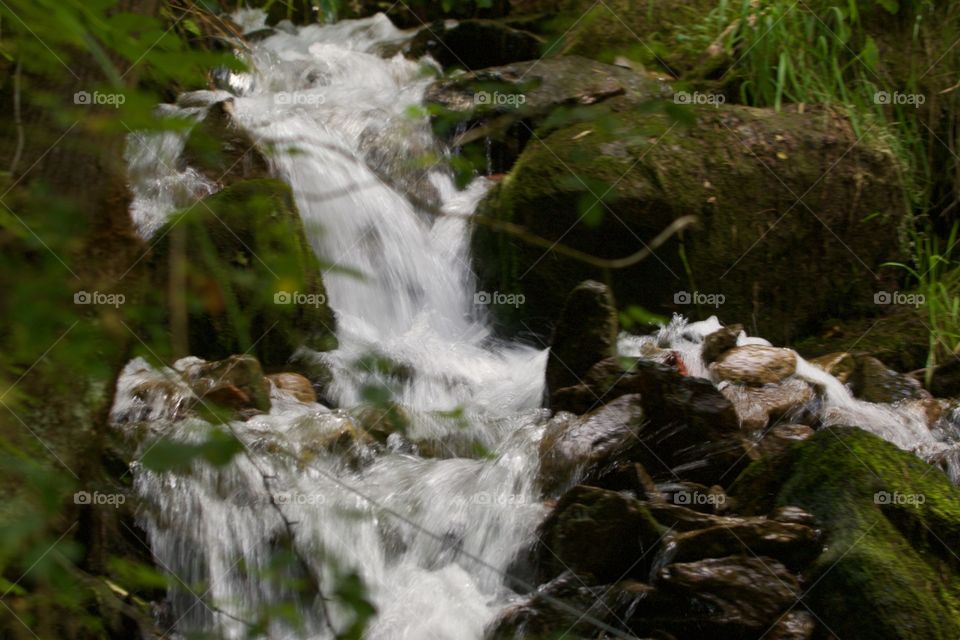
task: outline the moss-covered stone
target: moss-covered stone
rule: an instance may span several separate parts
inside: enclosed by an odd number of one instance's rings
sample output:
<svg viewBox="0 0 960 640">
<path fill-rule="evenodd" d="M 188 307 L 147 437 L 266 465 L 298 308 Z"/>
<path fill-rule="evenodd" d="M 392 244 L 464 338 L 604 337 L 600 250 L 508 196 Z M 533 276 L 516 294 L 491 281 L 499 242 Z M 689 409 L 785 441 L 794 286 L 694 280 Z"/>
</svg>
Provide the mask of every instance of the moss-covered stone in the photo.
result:
<svg viewBox="0 0 960 640">
<path fill-rule="evenodd" d="M 849 316 L 876 309 L 873 300 L 882 263 L 898 255 L 897 233 L 905 214 L 895 158 L 880 141 L 856 137 L 845 119 L 823 111 L 780 112 L 731 106 L 693 108 L 695 123 L 686 128 L 625 98 L 606 102 L 616 121 L 591 121 L 565 126 L 530 142 L 512 171 L 481 203 L 480 215 L 517 224 L 538 235 L 606 259 L 632 255 L 678 218 L 692 213 L 700 219 L 699 228 L 663 246 L 639 265 L 611 273 L 614 295 L 621 307 L 634 303 L 664 314 L 676 311 L 696 317 L 719 313 L 726 319 L 749 322 L 748 331 L 781 343 L 808 332 L 825 317 Z M 486 289 L 525 294 L 527 303 L 521 309 L 502 309 L 507 326 L 522 320 L 533 329 L 546 332 L 565 292 L 585 278 L 607 280 L 601 270 L 478 224 L 474 239 L 475 266 Z M 699 305 L 689 304 L 682 292 L 719 295 Z"/>
<path fill-rule="evenodd" d="M 556 38 L 555 50 L 586 56 L 608 62 L 620 57 L 625 57 L 676 75 L 696 65 L 698 61 L 677 39 L 677 35 L 690 30 L 693 25 L 699 24 L 718 3 L 711 0 L 609 0 L 598 3 L 587 0 L 563 0 L 556 3 L 560 16 L 549 25 Z"/>
<path fill-rule="evenodd" d="M 212 361 L 237 353 L 253 353 L 266 368 L 282 366 L 301 344 L 320 351 L 336 347 L 334 316 L 326 301 L 320 263 L 310 247 L 288 186 L 276 179 L 242 181 L 202 201 L 175 217 L 159 233 L 152 260 L 160 308 L 173 336 L 174 355 L 195 355 Z"/>
<path fill-rule="evenodd" d="M 730 490 L 746 512 L 764 513 L 774 506 L 796 505 L 812 513 L 826 534 L 825 550 L 805 577 L 809 586 L 802 600 L 833 635 L 844 638 L 897 639 L 956 638 L 960 632 L 960 587 L 956 577 L 960 562 L 954 552 L 960 542 L 960 489 L 952 485 L 941 471 L 874 435 L 853 427 L 831 427 L 820 431 L 812 438 L 794 446 L 781 456 L 760 460 L 747 469 Z"/>
</svg>

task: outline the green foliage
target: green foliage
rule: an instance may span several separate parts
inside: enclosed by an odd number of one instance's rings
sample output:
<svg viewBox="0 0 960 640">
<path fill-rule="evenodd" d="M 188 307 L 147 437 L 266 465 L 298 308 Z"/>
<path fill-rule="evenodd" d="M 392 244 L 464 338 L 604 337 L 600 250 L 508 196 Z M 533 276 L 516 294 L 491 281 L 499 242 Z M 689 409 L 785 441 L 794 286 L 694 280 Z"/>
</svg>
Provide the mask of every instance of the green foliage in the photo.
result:
<svg viewBox="0 0 960 640">
<path fill-rule="evenodd" d="M 926 384 L 930 385 L 935 367 L 945 360 L 955 356 L 960 348 L 960 261 L 955 252 L 960 222 L 955 222 L 945 242 L 930 228 L 923 232 L 913 231 L 911 242 L 914 251 L 912 264 L 889 263 L 905 270 L 910 275 L 918 293 L 923 296 L 923 306 L 928 317 L 929 345 L 926 372 Z"/>
</svg>

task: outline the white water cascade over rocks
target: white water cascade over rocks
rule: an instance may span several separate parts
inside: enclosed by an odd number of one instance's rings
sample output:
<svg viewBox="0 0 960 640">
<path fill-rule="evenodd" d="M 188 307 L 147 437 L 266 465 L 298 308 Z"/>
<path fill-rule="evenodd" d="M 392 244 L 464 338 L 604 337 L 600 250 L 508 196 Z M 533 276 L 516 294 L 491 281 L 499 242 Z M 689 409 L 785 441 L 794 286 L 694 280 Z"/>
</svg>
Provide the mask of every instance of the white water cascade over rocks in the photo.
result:
<svg viewBox="0 0 960 640">
<path fill-rule="evenodd" d="M 324 355 L 303 350 L 296 357 L 322 360 L 334 373 L 326 395 L 337 409 L 298 401 L 274 387 L 271 412 L 229 425 L 244 450 L 222 469 L 195 461 L 188 473 L 152 472 L 134 463 L 135 489 L 145 503 L 139 518 L 159 567 L 177 576 L 164 619 L 183 636 L 203 632 L 226 638 L 245 638 L 257 617 L 274 607 L 264 638 L 329 638 L 349 627 L 357 612 L 349 598 L 336 596 L 356 575 L 376 610 L 364 637 L 372 639 L 476 639 L 520 591 L 509 575 L 548 512 L 538 482 L 539 444 L 549 412 L 542 407 L 547 352 L 495 339 L 484 306 L 477 304 L 470 265 L 468 217 L 490 184 L 481 177 L 461 191 L 436 159 L 442 157 L 425 116 L 415 114 L 432 77 L 420 63 L 376 53 L 404 37 L 382 14 L 372 18 L 280 32 L 250 46 L 251 73 L 230 78 L 231 92 L 199 92 L 191 106 L 166 106 L 163 110 L 200 119 L 208 103 L 232 98 L 234 117 L 269 155 L 273 174 L 290 184 L 315 253 L 329 266 L 323 277 L 338 323 L 339 348 Z M 147 421 L 143 452 L 159 439 L 202 442 L 213 427 L 198 417 L 183 417 L 177 409 L 192 391 L 178 380 L 195 362 L 187 358 L 166 369 L 155 369 L 138 359 L 129 364 L 120 382 L 113 414 L 117 422 Z M 175 134 L 133 139 L 128 154 L 135 194 L 133 216 L 145 238 L 160 228 L 174 209 L 217 188 L 195 171 L 174 168 L 184 140 Z M 923 426 L 912 408 L 890 409 L 853 400 L 840 381 L 800 360 L 796 375 L 823 389 L 825 424 L 857 424 L 927 458 L 941 454 L 950 447 Z M 640 356 L 646 340 L 679 352 L 692 375 L 710 376 L 698 358 L 702 337 L 720 324 L 678 322 L 656 338 L 621 337 L 622 354 Z M 408 427 L 375 447 L 356 434 L 357 408 L 366 405 L 371 385 L 386 387 Z M 136 389 L 147 382 L 177 380 L 163 402 L 145 406 Z M 437 217 L 417 210 L 403 192 L 413 193 L 451 215 Z M 358 365 L 372 355 L 399 364 L 404 375 Z M 243 16 L 248 28 L 257 27 L 258 13 Z M 320 589 L 295 589 L 296 577 Z"/>
</svg>

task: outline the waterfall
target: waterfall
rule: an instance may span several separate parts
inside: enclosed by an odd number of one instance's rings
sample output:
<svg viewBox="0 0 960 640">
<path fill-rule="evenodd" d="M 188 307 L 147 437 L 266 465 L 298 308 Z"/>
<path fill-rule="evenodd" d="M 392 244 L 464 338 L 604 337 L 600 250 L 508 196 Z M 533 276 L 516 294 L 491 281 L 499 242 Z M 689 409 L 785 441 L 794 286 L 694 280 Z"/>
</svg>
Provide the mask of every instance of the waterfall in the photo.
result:
<svg viewBox="0 0 960 640">
<path fill-rule="evenodd" d="M 275 403 L 271 414 L 231 425 L 249 450 L 223 470 L 197 463 L 188 476 L 136 470 L 136 490 L 148 503 L 141 520 L 158 563 L 184 582 L 172 590 L 172 620 L 179 632 L 217 631 L 227 637 L 244 637 L 249 619 L 271 604 L 294 601 L 306 627 L 299 630 L 272 622 L 270 636 L 326 637 L 350 623 L 350 608 L 294 592 L 269 576 L 291 522 L 298 559 L 312 566 L 284 570 L 310 572 L 329 591 L 346 572 L 357 572 L 378 612 L 367 632 L 367 638 L 476 638 L 513 593 L 503 577 L 545 513 L 534 486 L 546 352 L 494 340 L 482 306 L 476 306 L 466 219 L 489 186 L 483 178 L 459 192 L 436 150 L 427 118 L 412 115 L 434 75 L 429 67 L 397 57 L 385 59 L 373 53 L 379 45 L 403 37 L 382 14 L 368 19 L 279 33 L 252 47 L 250 74 L 231 77 L 235 118 L 264 147 L 272 148 L 272 170 L 291 185 L 311 244 L 328 267 L 323 276 L 338 322 L 339 350 L 329 354 L 298 354 L 326 358 L 335 373 L 329 392 L 340 408 L 361 405 L 364 387 L 379 377 L 356 364 L 370 353 L 385 357 L 412 373 L 390 389 L 410 418 L 405 439 L 434 441 L 442 454 L 432 459 L 416 455 L 407 443 L 354 469 L 338 455 L 316 453 L 314 444 L 350 423 L 347 412 Z M 135 182 L 134 218 L 144 236 L 159 228 L 180 199 L 208 188 L 194 172 L 170 170 L 182 145 L 172 133 L 159 138 L 133 140 L 128 156 Z M 144 415 L 168 439 L 200 441 L 210 426 L 196 418 L 164 424 L 160 408 Z M 137 360 L 126 370 L 114 414 L 122 414 L 132 386 L 151 378 L 176 376 L 175 370 L 155 371 Z M 415 209 L 398 186 L 434 203 L 446 216 L 427 215 Z M 181 109 L 182 115 L 198 118 L 197 107 Z M 465 448 L 484 455 L 451 457 Z M 224 93 L 193 96 L 211 102 Z"/>
<path fill-rule="evenodd" d="M 296 357 L 323 359 L 334 374 L 327 394 L 338 409 L 294 402 L 275 389 L 271 413 L 230 425 L 245 450 L 223 469 L 196 462 L 187 474 L 156 473 L 134 464 L 135 489 L 144 504 L 139 520 L 158 565 L 174 577 L 164 624 L 182 635 L 205 633 L 227 638 L 245 638 L 262 613 L 271 612 L 264 638 L 327 638 L 350 625 L 356 609 L 332 594 L 355 574 L 376 610 L 364 637 L 372 639 L 478 639 L 499 610 L 516 599 L 516 584 L 507 579 L 547 511 L 537 488 L 538 446 L 547 412 L 541 408 L 547 352 L 495 339 L 470 270 L 468 218 L 490 185 L 480 177 L 463 190 L 456 189 L 420 104 L 436 70 L 428 63 L 377 54 L 406 37 L 381 14 L 368 19 L 289 29 L 250 45 L 251 72 L 224 79 L 231 91 L 200 92 L 162 111 L 199 120 L 210 103 L 230 97 L 235 118 L 270 155 L 271 170 L 291 186 L 313 249 L 327 266 L 323 276 L 338 323 L 339 349 L 322 355 L 302 349 Z M 142 235 L 149 238 L 173 211 L 216 189 L 205 177 L 175 162 L 184 147 L 182 134 L 132 136 L 127 155 L 135 198 L 131 213 Z M 166 404 L 135 407 L 137 386 L 179 379 L 189 360 L 159 370 L 138 359 L 128 364 L 120 383 L 113 417 L 147 422 L 146 450 L 161 437 L 183 442 L 202 442 L 212 426 L 198 418 L 174 419 L 190 389 L 172 383 Z M 798 374 L 826 389 L 826 414 L 872 430 L 906 448 L 931 455 L 942 446 L 904 410 L 857 403 L 837 380 L 802 362 Z M 358 439 L 333 450 L 318 445 L 349 433 L 371 383 L 385 385 L 408 420 L 406 433 L 390 435 L 386 448 L 374 449 Z M 700 339 L 720 326 L 716 319 L 693 325 L 675 323 L 655 337 L 622 336 L 621 352 L 639 356 L 645 343 L 660 341 L 681 352 L 690 374 L 710 377 L 699 358 Z M 408 373 L 398 377 L 358 365 L 371 354 L 388 360 Z M 262 27 L 262 13 L 245 12 L 238 18 L 251 29 Z M 431 203 L 442 215 L 417 210 L 406 194 Z M 320 593 L 291 586 L 307 576 L 320 586 Z"/>
</svg>

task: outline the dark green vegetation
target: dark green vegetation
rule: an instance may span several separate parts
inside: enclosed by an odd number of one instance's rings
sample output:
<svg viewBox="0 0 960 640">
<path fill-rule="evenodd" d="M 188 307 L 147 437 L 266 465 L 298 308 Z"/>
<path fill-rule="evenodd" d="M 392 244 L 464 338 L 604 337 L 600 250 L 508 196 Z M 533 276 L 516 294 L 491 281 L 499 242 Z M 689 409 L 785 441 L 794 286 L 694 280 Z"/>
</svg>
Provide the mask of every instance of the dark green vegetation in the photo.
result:
<svg viewBox="0 0 960 640">
<path fill-rule="evenodd" d="M 956 555 L 960 533 L 960 492 L 939 471 L 873 435 L 856 428 L 834 427 L 819 431 L 812 439 L 794 446 L 783 455 L 762 460 L 747 469 L 731 490 L 747 512 L 764 513 L 777 506 L 794 505 L 809 511 L 828 534 L 825 550 L 809 572 L 804 599 L 837 637 L 892 638 L 954 638 L 960 631 L 960 592 L 956 583 L 960 562 Z M 871 615 L 850 615 L 868 610 Z"/>
</svg>

